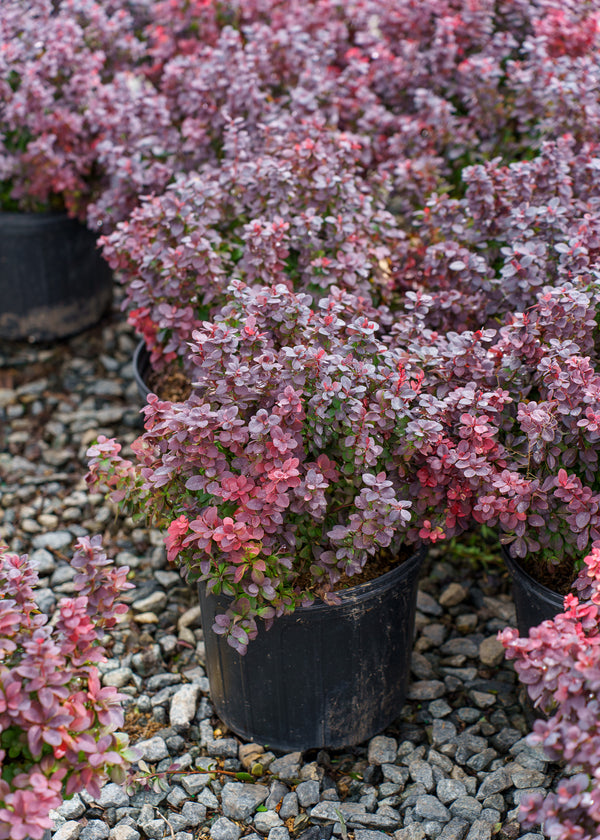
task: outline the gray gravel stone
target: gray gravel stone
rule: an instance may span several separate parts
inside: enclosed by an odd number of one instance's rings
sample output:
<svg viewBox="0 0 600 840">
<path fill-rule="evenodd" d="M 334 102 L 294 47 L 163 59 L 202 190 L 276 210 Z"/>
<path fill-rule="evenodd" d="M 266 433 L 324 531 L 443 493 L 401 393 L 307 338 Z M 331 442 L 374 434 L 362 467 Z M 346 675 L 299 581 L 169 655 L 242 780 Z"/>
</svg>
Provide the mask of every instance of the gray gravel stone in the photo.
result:
<svg viewBox="0 0 600 840">
<path fill-rule="evenodd" d="M 102 788 L 100 797 L 96 800 L 99 806 L 103 808 L 115 807 L 121 807 L 129 805 L 129 798 L 122 786 L 114 783 L 108 783 Z"/>
<path fill-rule="evenodd" d="M 82 826 L 75 820 L 67 820 L 53 835 L 53 840 L 77 840 L 80 835 Z"/>
<path fill-rule="evenodd" d="M 46 533 L 34 536 L 32 540 L 32 544 L 35 549 L 47 549 L 57 551 L 70 547 L 73 542 L 73 534 L 67 530 L 60 530 Z"/>
<path fill-rule="evenodd" d="M 141 835 L 136 829 L 129 825 L 121 823 L 111 828 L 109 835 L 109 840 L 139 840 Z"/>
<path fill-rule="evenodd" d="M 78 793 L 75 793 L 70 799 L 64 800 L 60 807 L 58 809 L 58 813 L 67 820 L 71 820 L 76 819 L 84 814 L 86 807 Z"/>
<path fill-rule="evenodd" d="M 449 805 L 450 810 L 453 816 L 461 818 L 470 821 L 475 820 L 480 814 L 482 810 L 482 805 L 478 800 L 473 797 L 467 796 L 460 796 Z"/>
<path fill-rule="evenodd" d="M 133 677 L 133 673 L 130 667 L 120 667 L 105 673 L 102 678 L 102 682 L 104 686 L 113 686 L 117 688 L 122 688 L 130 683 Z"/>
<path fill-rule="evenodd" d="M 381 831 L 364 829 L 355 829 L 354 834 L 354 840 L 387 840 L 389 835 Z"/>
<path fill-rule="evenodd" d="M 485 777 L 477 792 L 477 799 L 484 800 L 488 797 L 506 790 L 512 786 L 512 778 L 505 768 L 499 768 Z"/>
<path fill-rule="evenodd" d="M 410 684 L 407 696 L 409 700 L 432 700 L 443 697 L 446 692 L 444 683 L 438 680 L 422 680 Z"/>
<path fill-rule="evenodd" d="M 456 817 L 446 824 L 438 836 L 438 840 L 463 840 L 469 830 L 469 824 L 466 820 Z"/>
<path fill-rule="evenodd" d="M 171 699 L 169 718 L 170 725 L 177 732 L 184 732 L 188 730 L 193 720 L 196 713 L 198 699 L 200 692 L 199 686 L 192 684 L 187 684 L 180 687 L 173 695 Z M 237 742 L 236 744 L 236 756 L 237 754 Z"/>
<path fill-rule="evenodd" d="M 237 758 L 239 745 L 235 739 L 231 738 L 222 738 L 220 739 L 215 739 L 207 745 L 208 755 L 216 757 Z M 192 686 L 195 688 L 199 690 L 199 686 Z"/>
<path fill-rule="evenodd" d="M 462 782 L 457 780 L 444 778 L 437 783 L 436 790 L 436 794 L 441 803 L 446 805 L 462 796 L 465 796 L 467 792 L 465 784 Z"/>
<path fill-rule="evenodd" d="M 279 811 L 280 817 L 284 820 L 297 816 L 299 812 L 299 807 L 298 798 L 295 792 L 290 792 L 284 796 L 281 802 L 281 806 Z"/>
<path fill-rule="evenodd" d="M 212 825 L 210 829 L 210 835 L 213 840 L 239 840 L 242 833 L 242 829 L 230 820 L 224 817 L 219 817 Z"/>
<path fill-rule="evenodd" d="M 223 787 L 221 797 L 223 812 L 224 816 L 237 820 L 244 820 L 255 812 L 257 807 L 263 803 L 267 798 L 269 794 L 269 790 L 266 786 L 231 782 Z"/>
<path fill-rule="evenodd" d="M 425 760 L 417 759 L 411 762 L 408 766 L 409 773 L 412 779 L 416 782 L 420 782 L 428 793 L 432 791 L 435 785 L 432 768 L 430 766 Z"/>
<path fill-rule="evenodd" d="M 472 824 L 468 834 L 466 840 L 491 840 L 492 834 L 492 825 L 480 819 L 476 819 Z"/>
<path fill-rule="evenodd" d="M 396 758 L 398 746 L 397 741 L 393 738 L 381 735 L 371 738 L 368 749 L 368 758 L 369 764 L 374 765 L 390 764 L 394 762 Z"/>
<path fill-rule="evenodd" d="M 79 840 L 105 840 L 109 834 L 109 826 L 103 820 L 95 819 L 87 821 L 87 824 L 82 827 L 79 836 Z"/>
<path fill-rule="evenodd" d="M 297 798 L 300 807 L 305 808 L 315 804 L 319 801 L 320 786 L 318 781 L 307 781 L 299 784 L 296 789 Z"/>
<path fill-rule="evenodd" d="M 256 831 L 262 835 L 268 835 L 273 828 L 277 828 L 282 826 L 283 822 L 279 816 L 275 811 L 257 812 L 254 817 L 253 822 Z"/>
<path fill-rule="evenodd" d="M 285 755 L 273 761 L 270 765 L 269 770 L 274 775 L 285 781 L 294 780 L 299 777 L 302 754 L 301 752 L 294 752 Z"/>
<path fill-rule="evenodd" d="M 208 774 L 190 774 L 192 775 L 183 776 L 181 780 L 181 785 L 189 796 L 197 796 L 202 789 L 206 787 L 211 780 L 211 776 Z"/>
<path fill-rule="evenodd" d="M 280 827 L 275 827 L 270 830 L 268 836 L 268 840 L 289 840 L 290 836 L 288 829 L 284 826 L 278 826 Z"/>
<path fill-rule="evenodd" d="M 451 814 L 444 804 L 438 800 L 435 796 L 429 795 L 422 795 L 417 798 L 415 809 L 415 813 L 421 818 L 425 820 L 434 820 L 442 822 L 448 822 L 451 818 Z"/>
<path fill-rule="evenodd" d="M 141 758 L 150 763 L 155 763 L 161 760 L 169 757 L 169 751 L 163 738 L 157 735 L 149 739 L 137 743 L 136 747 L 140 752 Z"/>
<path fill-rule="evenodd" d="M 394 836 L 395 840 L 425 840 L 426 836 L 423 826 L 419 822 L 415 822 L 408 825 L 403 828 L 396 831 L 393 836 Z"/>
<path fill-rule="evenodd" d="M 199 826 L 206 818 L 206 807 L 200 803 L 187 801 L 182 807 L 181 814 L 187 821 L 190 826 L 195 827 Z"/>
</svg>

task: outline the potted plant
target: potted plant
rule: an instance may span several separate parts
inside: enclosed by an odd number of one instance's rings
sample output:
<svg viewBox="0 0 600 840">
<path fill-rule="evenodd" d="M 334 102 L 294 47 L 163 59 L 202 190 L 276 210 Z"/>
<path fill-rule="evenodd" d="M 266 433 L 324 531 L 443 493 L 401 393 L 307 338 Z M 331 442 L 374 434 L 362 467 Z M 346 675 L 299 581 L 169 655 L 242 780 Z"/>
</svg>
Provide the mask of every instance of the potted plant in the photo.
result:
<svg viewBox="0 0 600 840">
<path fill-rule="evenodd" d="M 172 175 L 166 147 L 172 129 L 164 102 L 141 72 L 144 49 L 132 16 L 121 2 L 102 8 L 90 0 L 37 0 L 33 3 L 6 0 L 0 22 L 0 255 L 1 275 L 0 338 L 48 340 L 80 331 L 99 319 L 111 301 L 112 273 L 96 247 L 96 235 L 102 224 L 106 230 L 133 207 L 140 192 L 164 187 Z"/>
<path fill-rule="evenodd" d="M 432 411 L 432 420 L 442 422 L 441 428 L 432 423 L 421 433 L 432 454 L 418 477 L 435 495 L 446 484 L 446 497 L 459 499 L 468 518 L 497 529 L 507 549 L 507 561 L 516 579 L 519 626 L 523 629 L 553 615 L 560 606 L 560 596 L 546 590 L 568 592 L 580 566 L 579 556 L 600 538 L 600 488 L 598 484 L 598 429 L 600 376 L 597 371 L 597 332 L 598 290 L 585 273 L 562 286 L 542 288 L 535 304 L 526 311 L 507 315 L 500 330 L 439 334 L 424 329 L 418 316 L 406 319 L 393 330 L 393 346 L 403 346 L 409 358 L 424 369 L 424 389 L 447 404 L 460 406 L 466 414 Z M 474 497 L 456 469 L 478 475 L 481 481 Z M 432 521 L 444 532 L 444 504 Z M 421 297 L 421 318 L 433 298 Z M 418 506 L 426 498 L 425 490 L 416 492 Z M 469 432 L 468 423 L 478 430 L 477 437 Z M 479 437 L 478 449 L 471 443 Z"/>
<path fill-rule="evenodd" d="M 105 631 L 113 627 L 127 607 L 117 602 L 119 594 L 133 585 L 126 582 L 128 567 L 113 568 L 103 552 L 100 537 L 79 539 L 72 563 L 77 572 L 74 581 L 77 597 L 61 599 L 52 623 L 37 607 L 34 590 L 39 576 L 28 557 L 9 553 L 5 545 L 0 548 L 0 831 L 8 840 L 41 839 L 45 831 L 54 826 L 48 812 L 59 807 L 65 797 L 86 788 L 93 796 L 99 796 L 101 783 L 108 778 L 120 783 L 125 781 L 128 764 L 138 756 L 129 748 L 127 735 L 118 731 L 123 722 L 122 696 L 112 687 L 101 687 L 97 664 L 106 658 L 102 641 Z"/>
<path fill-rule="evenodd" d="M 597 837 L 600 827 L 598 767 L 598 756 L 600 748 L 600 710 L 597 697 L 600 671 L 599 618 L 600 590 L 600 549 L 596 545 L 584 559 L 584 566 L 575 584 L 576 594 L 566 595 L 563 609 L 551 620 L 546 620 L 522 637 L 511 627 L 499 633 L 508 659 L 514 659 L 518 676 L 525 685 L 533 704 L 545 714 L 535 721 L 529 740 L 534 745 L 542 745 L 550 760 L 563 762 L 564 774 L 548 796 L 530 795 L 520 802 L 520 820 L 526 828 L 540 824 L 545 836 L 560 838 L 576 837 L 587 840 Z"/>
<path fill-rule="evenodd" d="M 417 582 L 422 553 L 400 547 L 410 514 L 401 467 L 406 455 L 405 430 L 419 393 L 419 372 L 406 367 L 375 336 L 377 325 L 361 314 L 359 298 L 335 289 L 313 310 L 309 296 L 293 292 L 285 285 L 252 288 L 234 280 L 221 314 L 194 332 L 190 356 L 196 392 L 185 402 L 171 403 L 150 395 L 145 410 L 145 432 L 133 445 L 138 463 L 122 459 L 118 442 L 101 438 L 90 450 L 90 484 L 106 484 L 123 509 L 165 529 L 169 559 L 178 563 L 189 582 L 198 579 L 212 700 L 225 723 L 240 734 L 285 750 L 359 743 L 399 715 L 409 671 Z M 352 588 L 338 592 L 339 582 Z"/>
</svg>

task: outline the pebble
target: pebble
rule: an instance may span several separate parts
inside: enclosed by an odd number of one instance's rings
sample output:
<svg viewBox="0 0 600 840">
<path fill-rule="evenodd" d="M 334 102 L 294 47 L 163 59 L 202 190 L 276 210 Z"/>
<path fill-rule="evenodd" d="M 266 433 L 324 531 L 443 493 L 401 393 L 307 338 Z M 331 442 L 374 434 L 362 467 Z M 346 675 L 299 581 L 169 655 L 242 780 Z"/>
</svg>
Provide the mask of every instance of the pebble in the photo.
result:
<svg viewBox="0 0 600 840">
<path fill-rule="evenodd" d="M 86 793 L 76 794 L 56 811 L 53 840 L 185 840 L 209 836 L 217 840 L 328 840 L 343 837 L 341 819 L 357 840 L 427 840 L 487 840 L 497 823 L 514 821 L 518 800 L 532 790 L 547 790 L 556 772 L 541 750 L 527 744 L 525 719 L 511 665 L 506 661 L 495 631 L 514 620 L 514 606 L 501 577 L 485 591 L 469 568 L 456 568 L 432 548 L 417 600 L 417 631 L 406 703 L 389 729 L 355 748 L 279 754 L 265 745 L 246 743 L 218 723 L 210 697 L 201 616 L 196 594 L 167 563 L 161 535 L 124 520 L 106 539 L 107 553 L 132 569 L 135 588 L 126 595 L 130 612 L 124 624 L 112 630 L 111 659 L 101 666 L 102 684 L 124 690 L 138 715 L 136 733 L 144 760 L 161 772 L 177 762 L 183 772 L 166 777 L 167 790 L 138 789 L 132 796 L 110 781 L 103 786 L 97 804 Z M 59 597 L 73 593 L 73 571 L 64 560 L 79 533 L 99 533 L 114 527 L 114 513 L 99 494 L 88 494 L 83 481 L 85 449 L 100 430 L 129 445 L 139 430 L 130 356 L 135 342 L 117 307 L 111 319 L 98 329 L 95 348 L 89 336 L 70 339 L 49 350 L 49 373 L 0 391 L 0 417 L 11 451 L 0 453 L 0 506 L 4 512 L 0 536 L 15 552 L 32 554 L 43 582 L 36 596 L 41 610 L 50 615 Z M 16 345 L 4 351 L 10 368 L 24 372 L 39 361 L 40 348 Z M 254 785 L 228 774 L 261 771 Z M 521 840 L 541 840 L 533 830 L 516 836 Z M 227 774 L 207 772 L 217 766 Z"/>
</svg>

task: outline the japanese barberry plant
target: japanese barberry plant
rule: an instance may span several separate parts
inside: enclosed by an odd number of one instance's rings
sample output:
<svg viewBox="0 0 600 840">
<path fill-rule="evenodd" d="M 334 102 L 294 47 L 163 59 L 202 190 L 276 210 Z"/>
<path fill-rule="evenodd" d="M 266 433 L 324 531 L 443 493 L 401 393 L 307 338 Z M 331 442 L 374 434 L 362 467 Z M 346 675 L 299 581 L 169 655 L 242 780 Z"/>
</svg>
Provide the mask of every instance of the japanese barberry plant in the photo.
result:
<svg viewBox="0 0 600 840">
<path fill-rule="evenodd" d="M 187 578 L 205 580 L 208 590 L 232 597 L 232 605 L 213 627 L 242 653 L 257 632 L 257 617 L 267 622 L 319 596 L 331 600 L 333 586 L 343 574 L 352 579 L 383 549 L 397 547 L 410 517 L 410 502 L 402 493 L 401 467 L 406 449 L 404 432 L 419 392 L 419 372 L 408 369 L 374 337 L 378 326 L 360 313 L 360 300 L 340 290 L 311 309 L 309 298 L 282 285 L 252 289 L 239 282 L 230 287 L 230 299 L 218 319 L 195 330 L 191 347 L 195 393 L 185 403 L 162 402 L 152 394 L 144 411 L 146 431 L 133 445 L 138 463 L 122 459 L 118 442 L 101 438 L 90 450 L 90 484 L 105 483 L 126 510 L 142 515 L 167 531 L 168 557 L 182 565 Z"/>
<path fill-rule="evenodd" d="M 165 102 L 142 71 L 145 55 L 140 25 L 129 3 L 112 0 L 103 4 L 90 0 L 5 0 L 0 19 L 0 199 L 2 210 L 41 211 L 64 210 L 97 228 L 103 225 L 107 230 L 134 207 L 140 193 L 163 189 L 172 177 L 173 169 L 169 164 L 170 143 L 176 143 L 177 137 Z"/>
<path fill-rule="evenodd" d="M 563 286 L 542 288 L 530 309 L 508 315 L 500 329 L 439 333 L 426 328 L 428 309 L 437 305 L 431 295 L 411 296 L 407 316 L 391 327 L 390 346 L 399 348 L 424 371 L 423 389 L 431 399 L 425 442 L 431 453 L 418 476 L 424 487 L 413 492 L 416 507 L 447 482 L 468 515 L 477 522 L 499 529 L 516 558 L 538 557 L 550 567 L 570 558 L 575 570 L 578 559 L 600 536 L 600 484 L 598 480 L 598 453 L 600 406 L 600 383 L 597 321 L 600 304 L 597 286 L 586 271 Z M 445 410 L 454 400 L 480 434 L 478 450 L 473 446 L 461 419 Z M 463 476 L 448 469 L 460 463 L 481 479 L 474 497 Z M 440 505 L 435 521 L 441 532 L 448 533 L 444 519 L 448 508 Z"/>
<path fill-rule="evenodd" d="M 536 720 L 529 741 L 535 745 L 542 745 L 550 760 L 563 762 L 564 775 L 547 796 L 530 795 L 521 802 L 520 818 L 525 828 L 540 824 L 545 835 L 556 840 L 594 840 L 600 832 L 600 780 L 598 776 L 600 749 L 600 709 L 598 695 L 600 684 L 600 549 L 596 546 L 584 560 L 584 568 L 576 582 L 576 594 L 567 595 L 564 602 L 564 612 L 530 630 L 528 637 L 521 638 L 513 628 L 507 628 L 499 634 L 508 659 L 514 659 L 516 671 L 534 704 L 545 716 Z"/>
<path fill-rule="evenodd" d="M 126 582 L 128 567 L 114 568 L 102 549 L 100 537 L 79 539 L 73 558 L 75 597 L 61 600 L 51 622 L 37 607 L 34 593 L 39 574 L 27 557 L 9 553 L 5 546 L 0 547 L 0 836 L 6 840 L 40 840 L 45 830 L 54 827 L 48 814 L 72 794 L 86 788 L 94 797 L 100 795 L 100 785 L 109 778 L 118 783 L 126 781 L 126 769 L 138 755 L 128 747 L 128 735 L 119 731 L 124 719 L 122 699 L 114 687 L 102 687 L 97 665 L 105 660 L 104 637 L 127 608 L 118 601 L 120 594 L 133 585 Z"/>
</svg>

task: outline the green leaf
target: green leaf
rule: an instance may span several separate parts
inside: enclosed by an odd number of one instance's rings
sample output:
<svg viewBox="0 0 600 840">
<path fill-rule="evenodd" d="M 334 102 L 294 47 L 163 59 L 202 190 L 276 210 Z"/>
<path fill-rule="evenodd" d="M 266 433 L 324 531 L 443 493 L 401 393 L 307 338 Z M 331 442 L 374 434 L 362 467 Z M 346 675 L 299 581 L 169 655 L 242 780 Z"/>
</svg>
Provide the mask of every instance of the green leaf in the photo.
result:
<svg viewBox="0 0 600 840">
<path fill-rule="evenodd" d="M 234 777 L 240 781 L 247 781 L 254 782 L 255 780 L 253 776 L 249 773 L 245 772 L 238 772 Z"/>
</svg>

